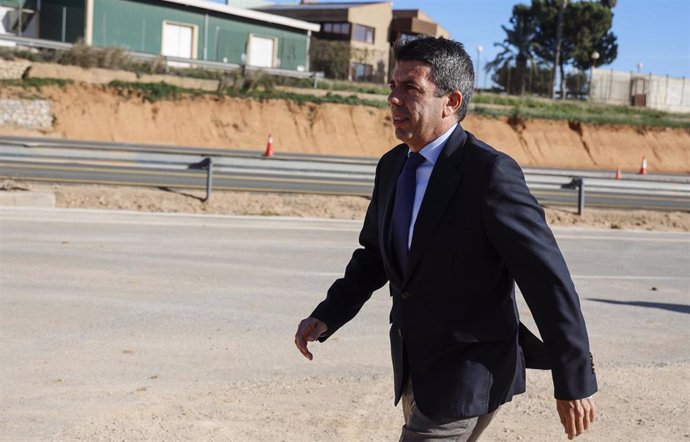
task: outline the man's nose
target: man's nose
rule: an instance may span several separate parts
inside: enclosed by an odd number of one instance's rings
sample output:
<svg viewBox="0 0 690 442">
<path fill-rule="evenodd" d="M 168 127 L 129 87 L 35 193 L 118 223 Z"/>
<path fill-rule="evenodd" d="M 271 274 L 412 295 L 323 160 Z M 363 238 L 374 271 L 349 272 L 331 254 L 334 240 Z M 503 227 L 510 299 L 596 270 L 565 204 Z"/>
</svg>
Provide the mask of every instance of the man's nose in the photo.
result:
<svg viewBox="0 0 690 442">
<path fill-rule="evenodd" d="M 396 94 L 395 90 L 392 90 L 389 94 L 387 98 L 388 103 L 393 106 L 397 106 L 401 105 L 401 101 L 399 97 Z"/>
</svg>

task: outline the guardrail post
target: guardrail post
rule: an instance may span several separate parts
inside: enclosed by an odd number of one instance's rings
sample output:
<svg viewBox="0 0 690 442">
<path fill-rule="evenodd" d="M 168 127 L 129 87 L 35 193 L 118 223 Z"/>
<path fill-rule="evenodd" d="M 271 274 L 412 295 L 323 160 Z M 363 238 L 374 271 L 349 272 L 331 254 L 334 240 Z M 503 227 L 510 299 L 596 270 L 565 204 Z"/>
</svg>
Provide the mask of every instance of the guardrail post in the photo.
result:
<svg viewBox="0 0 690 442">
<path fill-rule="evenodd" d="M 203 202 L 208 202 L 211 197 L 212 188 L 213 170 L 213 162 L 211 157 L 209 157 L 204 160 L 206 162 L 205 167 L 207 169 L 206 192 L 206 196 Z"/>
<path fill-rule="evenodd" d="M 312 86 L 315 90 L 318 86 L 318 82 L 316 72 L 313 72 L 312 77 Z"/>
<path fill-rule="evenodd" d="M 585 198 L 584 179 L 581 177 L 575 177 L 568 183 L 561 186 L 562 188 L 567 189 L 573 189 L 578 188 L 578 215 L 582 216 L 584 209 L 585 202 Z"/>
<path fill-rule="evenodd" d="M 206 189 L 206 196 L 203 202 L 208 202 L 210 199 L 212 190 L 213 168 L 213 162 L 212 157 L 205 157 L 202 161 L 188 165 L 188 169 L 197 170 L 207 170 Z"/>
<path fill-rule="evenodd" d="M 582 216 L 584 210 L 585 198 L 584 178 L 576 178 L 575 180 L 578 187 L 578 216 Z"/>
</svg>

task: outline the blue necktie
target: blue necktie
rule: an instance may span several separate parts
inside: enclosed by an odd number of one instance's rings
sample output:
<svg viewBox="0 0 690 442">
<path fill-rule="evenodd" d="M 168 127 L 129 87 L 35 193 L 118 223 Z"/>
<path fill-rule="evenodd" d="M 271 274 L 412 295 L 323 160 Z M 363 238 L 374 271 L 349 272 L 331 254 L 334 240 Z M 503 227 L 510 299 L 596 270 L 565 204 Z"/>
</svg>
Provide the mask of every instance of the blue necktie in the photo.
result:
<svg viewBox="0 0 690 442">
<path fill-rule="evenodd" d="M 408 250 L 408 239 L 411 220 L 416 189 L 416 169 L 425 159 L 420 153 L 410 152 L 402 172 L 398 178 L 394 202 L 392 217 L 392 246 L 394 255 L 400 270 L 404 276 L 407 270 Z"/>
</svg>

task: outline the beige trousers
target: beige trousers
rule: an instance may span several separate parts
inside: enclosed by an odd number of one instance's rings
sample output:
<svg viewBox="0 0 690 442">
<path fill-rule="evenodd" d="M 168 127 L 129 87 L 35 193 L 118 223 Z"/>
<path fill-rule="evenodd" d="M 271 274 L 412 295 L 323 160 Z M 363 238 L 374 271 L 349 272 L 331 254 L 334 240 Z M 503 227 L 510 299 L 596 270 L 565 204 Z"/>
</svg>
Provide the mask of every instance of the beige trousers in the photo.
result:
<svg viewBox="0 0 690 442">
<path fill-rule="evenodd" d="M 467 442 L 477 442 L 481 434 L 488 426 L 498 410 L 486 415 L 458 420 L 433 420 L 420 412 L 415 403 L 411 381 L 408 377 L 401 400 L 405 422 L 399 441 L 404 442 L 442 441 Z"/>
</svg>

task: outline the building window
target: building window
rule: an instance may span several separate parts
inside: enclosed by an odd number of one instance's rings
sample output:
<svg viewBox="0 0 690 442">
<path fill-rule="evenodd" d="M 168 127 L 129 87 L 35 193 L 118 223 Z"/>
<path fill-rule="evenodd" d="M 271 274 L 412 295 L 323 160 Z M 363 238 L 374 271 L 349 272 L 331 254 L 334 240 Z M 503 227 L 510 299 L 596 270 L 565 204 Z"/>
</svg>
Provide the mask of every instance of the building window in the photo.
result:
<svg viewBox="0 0 690 442">
<path fill-rule="evenodd" d="M 333 34 L 349 36 L 350 30 L 350 24 L 346 22 L 342 22 L 334 23 L 331 22 L 327 23 L 322 23 L 322 32 L 328 34 Z"/>
<path fill-rule="evenodd" d="M 351 68 L 351 76 L 353 81 L 371 81 L 373 74 L 373 66 L 369 64 L 357 63 L 352 63 Z"/>
<path fill-rule="evenodd" d="M 357 24 L 354 24 L 353 29 L 353 34 L 352 38 L 354 41 L 358 41 L 373 44 L 374 42 L 374 28 Z"/>
<path fill-rule="evenodd" d="M 406 41 L 415 39 L 418 35 L 419 34 L 412 34 L 404 33 L 400 33 L 399 36 L 399 41 Z"/>
<path fill-rule="evenodd" d="M 249 38 L 247 48 L 247 65 L 259 67 L 272 68 L 277 64 L 275 59 L 277 44 L 277 39 L 273 37 L 265 37 L 249 34 Z"/>
<path fill-rule="evenodd" d="M 169 22 L 164 20 L 162 26 L 161 52 L 163 56 L 167 56 L 180 58 L 191 59 L 196 58 L 196 43 L 197 27 L 189 24 Z M 169 61 L 168 66 L 185 67 L 189 67 L 189 63 L 179 62 L 173 62 Z"/>
</svg>

